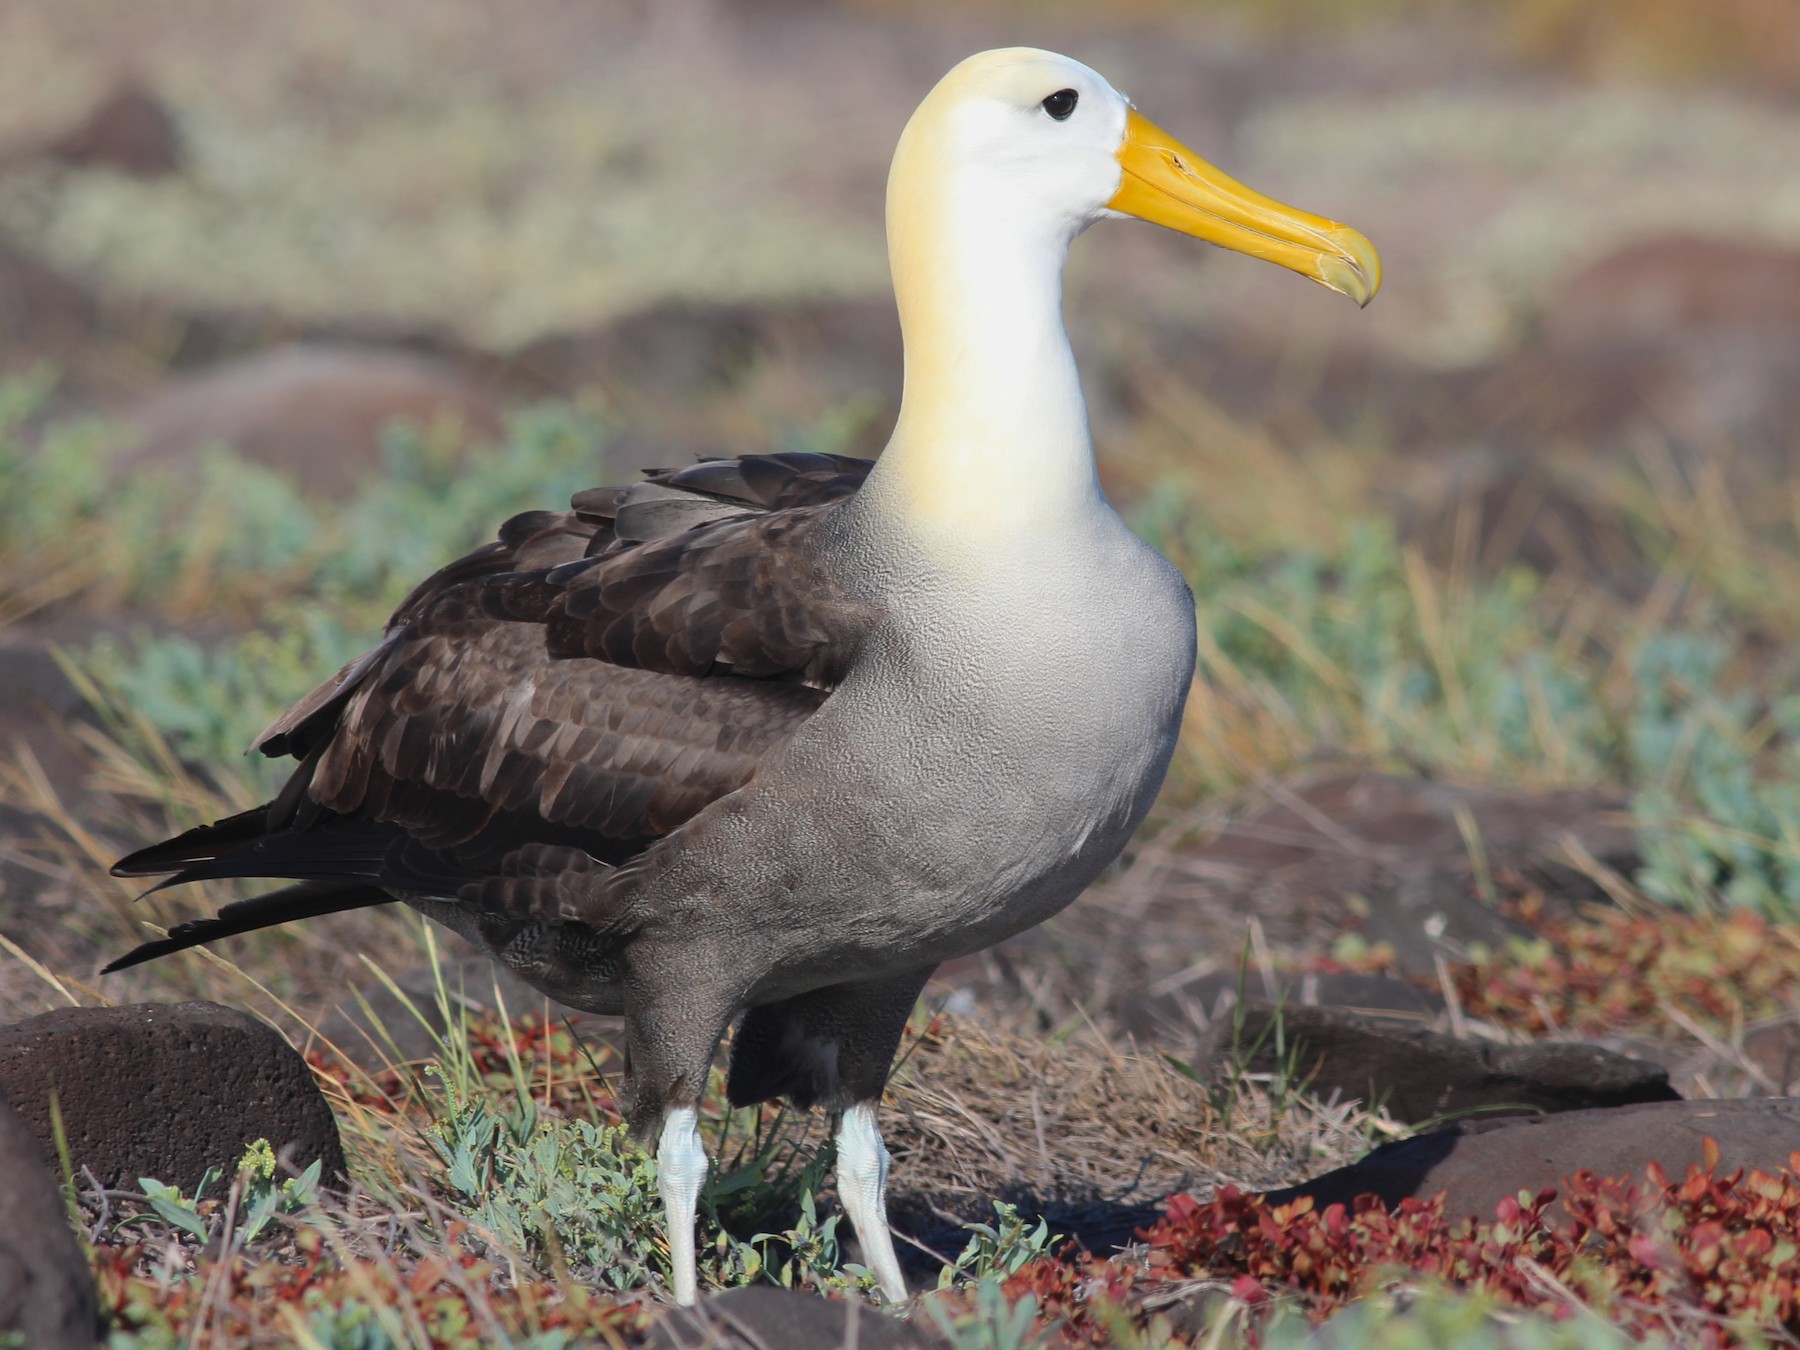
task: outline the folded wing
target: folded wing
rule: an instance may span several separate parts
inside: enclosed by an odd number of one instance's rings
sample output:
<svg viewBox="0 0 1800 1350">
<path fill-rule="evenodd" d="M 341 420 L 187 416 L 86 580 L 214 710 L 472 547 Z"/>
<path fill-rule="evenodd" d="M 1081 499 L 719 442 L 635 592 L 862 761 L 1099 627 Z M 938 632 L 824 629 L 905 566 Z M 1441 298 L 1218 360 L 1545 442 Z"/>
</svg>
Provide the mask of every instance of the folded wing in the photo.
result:
<svg viewBox="0 0 1800 1350">
<path fill-rule="evenodd" d="M 251 927 L 387 899 L 392 891 L 494 903 L 511 887 L 556 889 L 558 855 L 573 869 L 621 864 L 752 778 L 762 757 L 817 710 L 852 660 L 871 616 L 836 585 L 820 540 L 832 511 L 862 483 L 869 463 L 830 455 L 776 455 L 705 461 L 631 487 L 578 493 L 569 512 L 533 512 L 506 522 L 497 539 L 438 572 L 400 604 L 380 644 L 301 700 L 257 740 L 260 751 L 301 761 L 274 802 L 131 855 L 114 868 L 119 875 L 170 875 L 165 885 L 211 877 L 279 877 L 308 884 L 288 900 L 196 923 L 115 963 L 120 966 Z"/>
</svg>

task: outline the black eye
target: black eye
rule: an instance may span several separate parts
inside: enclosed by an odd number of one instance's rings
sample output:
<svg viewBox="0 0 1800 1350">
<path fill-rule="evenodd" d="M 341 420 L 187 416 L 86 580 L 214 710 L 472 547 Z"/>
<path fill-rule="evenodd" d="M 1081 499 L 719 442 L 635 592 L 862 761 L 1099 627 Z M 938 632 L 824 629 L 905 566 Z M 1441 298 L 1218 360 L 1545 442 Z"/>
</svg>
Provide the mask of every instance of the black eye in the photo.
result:
<svg viewBox="0 0 1800 1350">
<path fill-rule="evenodd" d="M 1072 89 L 1064 89 L 1045 97 L 1041 105 L 1054 120 L 1061 121 L 1067 120 L 1073 112 L 1078 101 L 1078 92 Z"/>
</svg>

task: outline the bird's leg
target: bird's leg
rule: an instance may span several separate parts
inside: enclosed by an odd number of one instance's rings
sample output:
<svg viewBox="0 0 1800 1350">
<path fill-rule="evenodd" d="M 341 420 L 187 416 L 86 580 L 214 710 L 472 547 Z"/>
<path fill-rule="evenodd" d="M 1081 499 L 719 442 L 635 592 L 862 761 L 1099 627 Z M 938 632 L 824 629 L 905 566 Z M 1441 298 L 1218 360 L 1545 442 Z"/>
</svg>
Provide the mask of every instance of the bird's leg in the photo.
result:
<svg viewBox="0 0 1800 1350">
<path fill-rule="evenodd" d="M 885 1190 L 890 1160 L 877 1123 L 877 1101 L 856 1102 L 843 1113 L 837 1136 L 838 1194 L 857 1234 L 865 1259 L 890 1304 L 904 1304 L 909 1294 L 898 1264 L 887 1219 Z"/>
<path fill-rule="evenodd" d="M 698 1129 L 698 1108 L 705 1090 L 713 1054 L 736 1006 L 739 992 L 720 981 L 719 972 L 731 966 L 714 950 L 692 942 L 654 944 L 640 936 L 624 963 L 625 1074 L 619 1090 L 634 1137 L 646 1143 L 655 1135 L 659 1193 L 664 1202 L 671 1256 L 671 1288 L 677 1305 L 693 1305 L 697 1295 L 695 1232 L 699 1196 L 708 1176 L 708 1161 Z"/>
<path fill-rule="evenodd" d="M 656 1151 L 659 1190 L 664 1203 L 671 1256 L 672 1278 L 675 1302 L 683 1307 L 695 1303 L 697 1291 L 695 1240 L 698 1198 L 708 1174 L 708 1160 L 697 1128 L 698 1112 L 694 1107 L 680 1107 L 667 1113 Z"/>
<path fill-rule="evenodd" d="M 877 1125 L 877 1107 L 911 1011 L 934 967 L 923 966 L 821 988 L 749 1009 L 734 1039 L 727 1093 L 734 1107 L 782 1097 L 802 1108 L 818 1105 L 843 1112 L 837 1135 L 837 1171 L 840 1200 L 853 1225 L 866 1263 L 889 1302 L 900 1304 L 908 1297 L 887 1222 L 885 1192 L 890 1158 Z"/>
</svg>

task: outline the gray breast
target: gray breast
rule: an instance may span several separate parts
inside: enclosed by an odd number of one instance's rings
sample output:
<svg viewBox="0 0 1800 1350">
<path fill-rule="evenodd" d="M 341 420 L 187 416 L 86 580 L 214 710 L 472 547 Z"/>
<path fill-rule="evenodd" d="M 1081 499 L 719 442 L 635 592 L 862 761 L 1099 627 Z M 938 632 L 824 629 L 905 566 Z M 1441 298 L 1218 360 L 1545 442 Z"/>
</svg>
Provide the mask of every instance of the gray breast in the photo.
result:
<svg viewBox="0 0 1800 1350">
<path fill-rule="evenodd" d="M 647 884 L 646 910 L 677 915 L 689 934 L 738 945 L 738 959 L 757 966 L 756 999 L 979 949 L 1042 920 L 1068 903 L 1115 858 L 1155 797 L 1172 752 L 1195 657 L 1192 595 L 1174 569 L 1114 519 L 1094 536 L 1026 557 L 998 560 L 978 577 L 919 568 L 905 580 L 882 579 L 891 608 L 843 685 L 798 734 L 768 758 L 749 787 L 714 805 Z"/>
</svg>

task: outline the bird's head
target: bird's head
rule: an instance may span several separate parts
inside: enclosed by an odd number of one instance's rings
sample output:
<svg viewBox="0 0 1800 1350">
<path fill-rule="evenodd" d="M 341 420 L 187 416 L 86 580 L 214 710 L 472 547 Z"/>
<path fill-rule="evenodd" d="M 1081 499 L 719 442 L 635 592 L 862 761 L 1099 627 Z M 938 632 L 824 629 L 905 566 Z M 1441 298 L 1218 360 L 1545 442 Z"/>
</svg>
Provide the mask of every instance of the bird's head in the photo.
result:
<svg viewBox="0 0 1800 1350">
<path fill-rule="evenodd" d="M 1221 172 L 1148 120 L 1098 73 L 1071 58 L 1038 49 L 1012 48 L 983 52 L 962 61 L 940 81 L 910 120 L 894 162 L 889 195 L 891 224 L 904 230 L 906 213 L 931 210 L 934 196 L 953 194 L 962 213 L 1001 213 L 1035 222 L 1066 241 L 1097 219 L 1135 217 L 1285 266 L 1365 305 L 1380 287 L 1380 261 L 1371 243 L 1358 231 L 1267 198 Z"/>
</svg>

